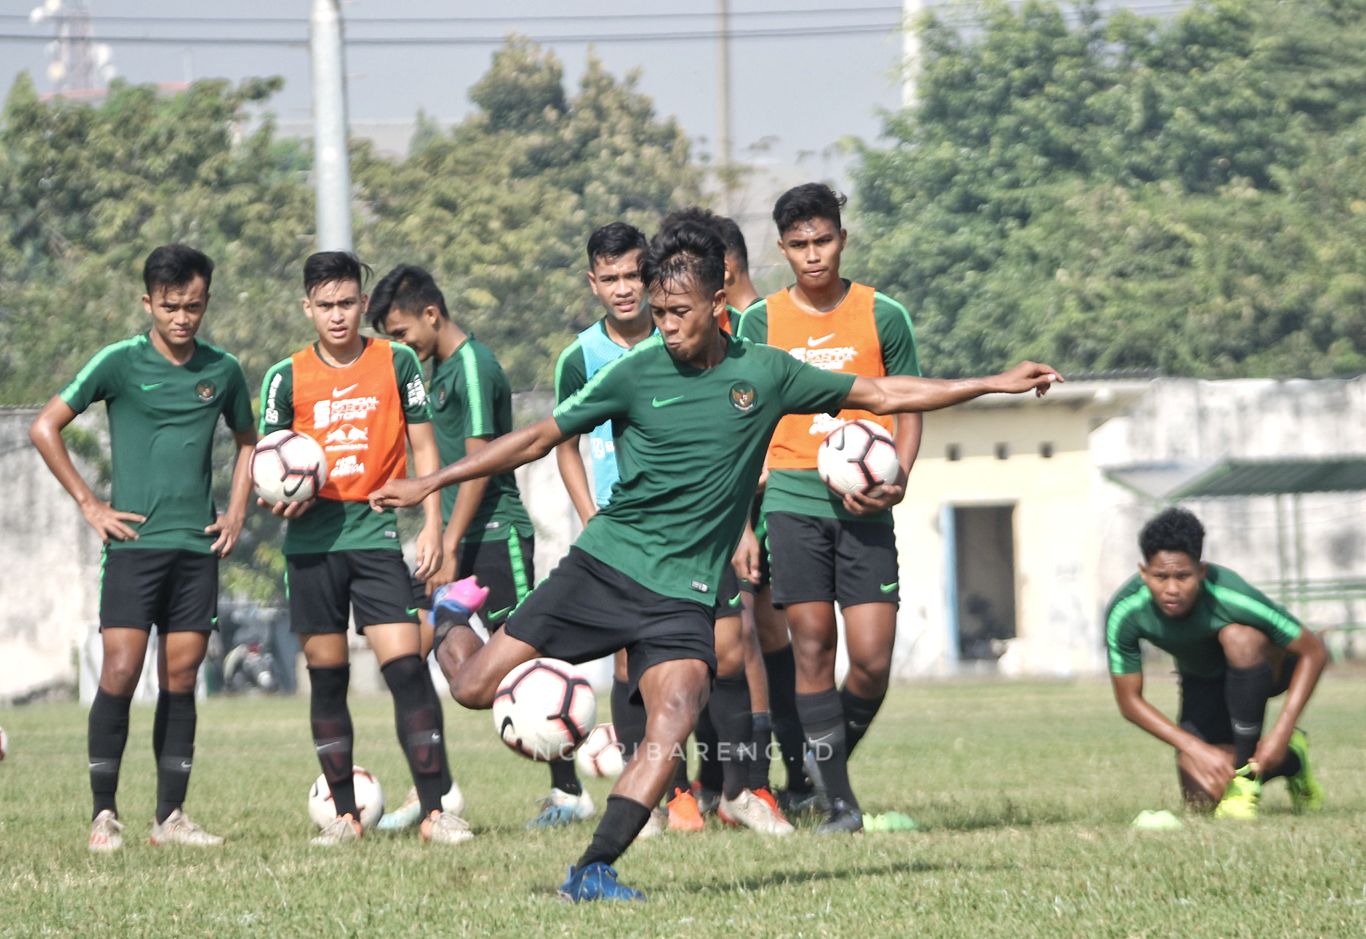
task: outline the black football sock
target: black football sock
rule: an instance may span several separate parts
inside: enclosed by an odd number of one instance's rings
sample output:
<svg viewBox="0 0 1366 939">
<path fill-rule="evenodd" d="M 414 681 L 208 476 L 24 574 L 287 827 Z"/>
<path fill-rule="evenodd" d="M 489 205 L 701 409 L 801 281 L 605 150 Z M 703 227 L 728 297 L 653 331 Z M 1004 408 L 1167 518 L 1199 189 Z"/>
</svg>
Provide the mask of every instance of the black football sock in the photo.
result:
<svg viewBox="0 0 1366 939">
<path fill-rule="evenodd" d="M 160 697 L 166 699 L 166 712 L 164 738 L 157 764 L 157 788 L 158 802 L 155 819 L 161 823 L 185 802 L 193 760 L 197 713 L 194 692 L 183 694 L 163 692 Z"/>
<path fill-rule="evenodd" d="M 717 730 L 718 738 L 717 753 L 723 774 L 722 795 L 729 800 L 737 799 L 748 783 L 748 766 L 744 758 L 752 732 L 748 684 L 742 671 L 739 675 L 716 678 L 706 710 Z"/>
<path fill-rule="evenodd" d="M 574 758 L 549 761 L 551 781 L 553 787 L 570 795 L 578 796 L 582 794 L 582 785 L 577 776 Z"/>
<path fill-rule="evenodd" d="M 449 758 L 443 762 L 443 768 L 440 785 L 443 797 L 453 787 L 454 783 Z M 437 727 L 441 729 L 444 737 L 444 711 L 442 706 L 440 693 L 435 691 L 435 685 L 433 685 L 433 700 L 436 712 Z M 424 668 L 428 664 L 424 661 Z M 430 680 L 430 673 L 428 669 L 428 675 Z"/>
<path fill-rule="evenodd" d="M 309 668 L 311 691 L 311 725 L 315 748 L 324 777 L 332 794 L 334 810 L 338 816 L 349 814 L 359 821 L 355 798 L 353 775 L 353 727 L 347 703 L 350 667 L 345 666 Z"/>
<path fill-rule="evenodd" d="M 732 757 L 723 753 L 723 736 L 719 731 L 720 725 L 711 704 L 715 701 L 715 690 L 713 696 L 699 714 L 697 723 L 693 732 L 699 757 L 697 779 L 703 789 L 717 792 L 723 789 L 725 778 L 724 761 Z"/>
<path fill-rule="evenodd" d="M 686 742 L 682 745 L 684 749 L 676 763 L 673 776 L 665 799 L 671 799 L 676 789 L 685 792 L 690 792 L 691 788 L 687 770 L 686 749 Z"/>
<path fill-rule="evenodd" d="M 844 716 L 839 694 L 833 689 L 813 694 L 796 694 L 796 700 L 806 738 L 806 745 L 814 760 L 829 800 L 841 799 L 857 810 L 858 804 L 853 794 L 848 775 Z"/>
<path fill-rule="evenodd" d="M 92 819 L 102 811 L 109 810 L 117 813 L 116 798 L 121 760 L 128 736 L 130 697 L 112 695 L 102 689 L 97 689 L 88 717 L 88 750 L 89 772 L 93 803 Z"/>
<path fill-rule="evenodd" d="M 650 808 L 624 796 L 611 795 L 607 798 L 605 809 L 589 846 L 575 866 L 580 869 L 592 863 L 613 864 L 625 851 L 648 821 L 651 812 Z"/>
<path fill-rule="evenodd" d="M 632 759 L 644 738 L 646 727 L 646 713 L 643 703 L 631 700 L 629 683 L 614 677 L 611 693 L 611 712 L 618 740 L 622 748 L 623 759 L 627 764 Z"/>
<path fill-rule="evenodd" d="M 804 740 L 802 726 L 797 710 L 795 692 L 795 663 L 792 648 L 790 644 L 763 656 L 768 681 L 773 733 L 778 742 L 786 774 L 786 788 L 795 793 L 808 793 L 811 787 L 803 770 Z"/>
<path fill-rule="evenodd" d="M 1279 765 L 1271 771 L 1263 773 L 1261 777 L 1263 782 L 1280 777 L 1292 777 L 1301 771 L 1302 765 L 1299 757 L 1294 751 L 1287 749 L 1285 757 Z"/>
<path fill-rule="evenodd" d="M 1247 764 L 1255 752 L 1261 737 L 1267 701 L 1273 689 L 1273 673 L 1269 664 L 1263 663 L 1248 669 L 1227 667 L 1225 679 L 1225 698 L 1232 725 L 1235 768 L 1241 768 Z"/>
<path fill-rule="evenodd" d="M 436 694 L 426 665 L 420 657 L 414 654 L 392 659 L 380 669 L 393 697 L 398 738 L 407 759 L 417 792 L 423 817 L 441 809 L 441 799 L 448 786 L 443 787 L 443 779 L 449 779 L 449 771 Z"/>
<path fill-rule="evenodd" d="M 159 763 L 165 742 L 169 692 L 164 688 L 159 691 L 155 712 L 152 739 L 154 758 Z"/>
<path fill-rule="evenodd" d="M 770 761 L 770 750 L 772 734 L 772 724 L 770 714 L 766 712 L 753 712 L 751 718 L 751 752 L 752 758 L 748 768 L 748 788 L 755 790 L 769 787 Z"/>
<path fill-rule="evenodd" d="M 873 699 L 863 698 L 853 694 L 846 688 L 839 691 L 844 715 L 846 735 L 846 748 L 848 756 L 851 757 L 857 745 L 863 738 L 885 699 L 885 693 Z"/>
</svg>

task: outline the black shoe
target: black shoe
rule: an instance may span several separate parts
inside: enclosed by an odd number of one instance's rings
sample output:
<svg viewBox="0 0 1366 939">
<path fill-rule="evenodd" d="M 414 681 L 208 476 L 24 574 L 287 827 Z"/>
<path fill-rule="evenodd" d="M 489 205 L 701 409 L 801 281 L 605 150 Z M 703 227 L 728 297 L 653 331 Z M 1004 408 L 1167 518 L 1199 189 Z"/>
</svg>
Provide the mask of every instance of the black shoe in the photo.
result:
<svg viewBox="0 0 1366 939">
<path fill-rule="evenodd" d="M 812 786 L 822 799 L 828 799 L 828 794 L 817 760 L 811 751 L 807 750 L 804 755 L 803 764 L 804 773 Z"/>
<path fill-rule="evenodd" d="M 849 834 L 863 831 L 863 817 L 861 811 L 851 806 L 843 800 L 836 798 L 832 802 L 825 821 L 820 824 L 815 830 L 815 834 Z"/>
<path fill-rule="evenodd" d="M 824 813 L 827 808 L 825 801 L 821 794 L 813 789 L 809 789 L 805 791 L 793 791 L 789 789 L 777 791 L 776 796 L 781 811 L 790 819 L 811 815 Z"/>
</svg>

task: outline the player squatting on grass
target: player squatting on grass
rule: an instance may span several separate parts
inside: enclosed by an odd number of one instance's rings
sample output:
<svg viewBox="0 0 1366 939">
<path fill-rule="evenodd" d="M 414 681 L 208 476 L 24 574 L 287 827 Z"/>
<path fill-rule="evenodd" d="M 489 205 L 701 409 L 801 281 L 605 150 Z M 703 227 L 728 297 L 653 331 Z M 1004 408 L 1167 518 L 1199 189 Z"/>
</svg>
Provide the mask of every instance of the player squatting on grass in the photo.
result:
<svg viewBox="0 0 1366 939">
<path fill-rule="evenodd" d="M 51 471 L 75 501 L 105 546 L 101 563 L 100 626 L 103 656 L 99 684 L 89 713 L 88 758 L 94 807 L 89 849 L 109 853 L 123 846 L 116 799 L 121 763 L 128 736 L 130 702 L 139 680 L 153 625 L 160 636 L 157 663 L 160 686 L 152 733 L 157 769 L 157 804 L 150 843 L 216 846 L 223 840 L 200 829 L 182 810 L 193 762 L 196 722 L 195 681 L 217 618 L 218 564 L 236 545 L 249 503 L 251 452 L 256 439 L 245 375 L 234 357 L 196 338 L 208 306 L 214 263 L 198 250 L 176 244 L 158 247 L 145 259 L 143 306 L 152 321 L 148 332 L 103 348 L 38 414 L 29 435 Z M 110 502 L 99 500 L 75 468 L 60 431 L 97 400 L 107 404 L 113 471 Z M 236 450 L 227 511 L 217 514 L 211 494 L 213 434 L 220 416 L 234 434 Z"/>
<path fill-rule="evenodd" d="M 1229 569 L 1202 560 L 1204 528 L 1192 513 L 1173 507 L 1152 518 L 1139 533 L 1141 560 L 1138 572 L 1115 593 L 1106 612 L 1106 639 L 1113 690 L 1121 715 L 1176 750 L 1180 783 L 1187 802 L 1196 808 L 1213 806 L 1217 818 L 1255 819 L 1263 782 L 1285 776 L 1295 812 L 1319 811 L 1324 794 L 1310 768 L 1307 736 L 1296 726 L 1327 662 L 1327 650 L 1316 634 Z M 1180 679 L 1181 699 L 1177 722 L 1172 722 L 1144 698 L 1140 640 L 1148 641 L 1174 656 Z M 1268 699 L 1284 693 L 1287 699 L 1274 726 L 1262 733 Z"/>
<path fill-rule="evenodd" d="M 622 476 L 610 504 L 592 518 L 566 557 L 485 645 L 468 626 L 457 627 L 446 640 L 464 659 L 451 683 L 457 701 L 470 708 L 489 708 L 501 678 L 517 665 L 543 654 L 579 663 L 627 647 L 629 676 L 648 712 L 645 742 L 614 786 L 592 840 L 560 889 L 572 900 L 641 899 L 641 893 L 618 883 L 612 865 L 641 830 L 672 776 L 672 755 L 694 727 L 716 667 L 711 619 L 718 583 L 747 517 L 769 438 L 782 415 L 859 407 L 881 414 L 940 409 L 989 393 L 1043 392 L 1060 377 L 1050 367 L 1027 362 L 999 375 L 955 381 L 902 376 L 871 379 L 817 370 L 772 347 L 736 340 L 719 330 L 719 318 L 725 310 L 723 242 L 710 230 L 686 225 L 653 241 L 643 274 L 659 333 L 599 372 L 579 393 L 558 406 L 551 417 L 500 438 L 455 464 L 415 479 L 392 479 L 369 496 L 376 511 L 418 504 L 442 487 L 514 469 L 550 453 L 561 441 L 610 419 L 616 426 Z"/>
</svg>

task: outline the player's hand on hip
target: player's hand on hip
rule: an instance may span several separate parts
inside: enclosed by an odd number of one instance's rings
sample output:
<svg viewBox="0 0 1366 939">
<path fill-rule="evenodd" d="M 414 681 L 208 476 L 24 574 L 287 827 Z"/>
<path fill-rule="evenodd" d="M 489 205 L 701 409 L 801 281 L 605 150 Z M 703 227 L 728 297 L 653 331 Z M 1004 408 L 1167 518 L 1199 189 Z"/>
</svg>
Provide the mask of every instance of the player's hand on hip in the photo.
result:
<svg viewBox="0 0 1366 939">
<path fill-rule="evenodd" d="M 760 547 L 757 536 L 747 525 L 732 557 L 732 566 L 736 574 L 740 579 L 749 583 L 757 583 L 761 577 L 760 562 Z"/>
<path fill-rule="evenodd" d="M 368 499 L 373 510 L 380 511 L 389 508 L 411 507 L 419 504 L 430 492 L 418 478 L 409 478 L 407 479 L 392 479 L 379 489 L 371 493 Z"/>
<path fill-rule="evenodd" d="M 146 521 L 146 517 L 135 513 L 116 510 L 107 502 L 95 501 L 82 506 L 82 512 L 87 522 L 100 536 L 103 543 L 108 544 L 110 540 L 121 541 L 138 540 L 138 533 L 126 523 L 130 522 L 138 524 Z"/>
<path fill-rule="evenodd" d="M 1065 381 L 1060 374 L 1050 366 L 1025 360 L 1013 368 L 996 376 L 1002 386 L 995 390 L 1010 393 L 1022 393 L 1033 389 L 1038 397 L 1044 395 L 1052 383 Z"/>
<path fill-rule="evenodd" d="M 309 511 L 317 500 L 311 499 L 300 502 L 282 502 L 271 504 L 258 497 L 257 504 L 270 510 L 272 514 L 289 520 L 297 518 Z"/>
<path fill-rule="evenodd" d="M 224 514 L 218 516 L 215 522 L 205 527 L 206 534 L 218 535 L 210 550 L 220 558 L 229 557 L 239 538 L 244 521 L 243 517 Z"/>
<path fill-rule="evenodd" d="M 843 502 L 844 508 L 852 514 L 860 516 L 873 515 L 891 508 L 904 500 L 905 488 L 894 483 L 878 484 L 866 492 L 851 492 L 844 495 Z"/>
</svg>

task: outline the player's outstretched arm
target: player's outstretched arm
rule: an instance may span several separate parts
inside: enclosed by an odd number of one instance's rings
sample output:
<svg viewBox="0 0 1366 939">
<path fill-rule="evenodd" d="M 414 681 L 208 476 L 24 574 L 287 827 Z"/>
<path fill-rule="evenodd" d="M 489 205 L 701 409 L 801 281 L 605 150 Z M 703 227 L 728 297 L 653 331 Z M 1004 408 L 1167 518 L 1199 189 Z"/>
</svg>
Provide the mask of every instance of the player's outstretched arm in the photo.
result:
<svg viewBox="0 0 1366 939">
<path fill-rule="evenodd" d="M 250 500 L 252 486 L 251 471 L 252 454 L 258 437 L 255 428 L 233 433 L 237 454 L 231 479 L 229 501 L 226 511 L 205 529 L 206 533 L 217 536 L 211 547 L 211 551 L 222 559 L 228 557 L 238 541 Z"/>
<path fill-rule="evenodd" d="M 992 393 L 1020 394 L 1032 390 L 1041 397 L 1052 383 L 1064 380 L 1051 366 L 1026 361 L 1005 372 L 990 376 L 961 379 L 934 379 L 911 376 L 889 376 L 877 378 L 857 378 L 843 403 L 844 407 L 859 408 L 882 414 L 938 410 Z"/>
<path fill-rule="evenodd" d="M 117 511 L 108 503 L 98 499 L 75 467 L 61 434 L 63 430 L 78 414 L 59 396 L 53 396 L 30 425 L 29 438 L 54 476 L 79 506 L 86 520 L 106 544 L 112 539 L 121 541 L 138 539 L 137 533 L 126 522 L 141 523 L 146 518 L 136 513 Z"/>
<path fill-rule="evenodd" d="M 380 489 L 370 494 L 369 500 L 374 510 L 414 506 L 436 490 L 473 479 L 511 471 L 522 465 L 540 459 L 566 438 L 554 419 L 550 416 L 526 428 L 503 435 L 477 451 L 435 473 L 414 478 L 391 480 Z"/>
<path fill-rule="evenodd" d="M 1288 686 L 1282 710 L 1270 732 L 1262 735 L 1251 761 L 1263 772 L 1273 769 L 1284 759 L 1290 737 L 1328 661 L 1328 654 L 1322 640 L 1306 626 L 1297 638 L 1286 646 L 1286 651 L 1295 654 L 1298 658 Z"/>
<path fill-rule="evenodd" d="M 1141 672 L 1127 674 L 1111 675 L 1113 693 L 1121 715 L 1127 720 L 1171 746 L 1186 758 L 1192 778 L 1216 800 L 1221 797 L 1234 771 L 1230 754 L 1206 742 L 1175 724 L 1142 696 L 1143 677 Z"/>
</svg>

